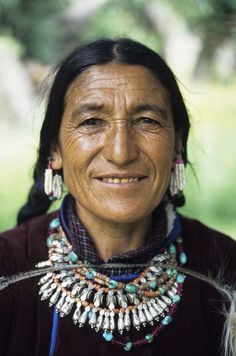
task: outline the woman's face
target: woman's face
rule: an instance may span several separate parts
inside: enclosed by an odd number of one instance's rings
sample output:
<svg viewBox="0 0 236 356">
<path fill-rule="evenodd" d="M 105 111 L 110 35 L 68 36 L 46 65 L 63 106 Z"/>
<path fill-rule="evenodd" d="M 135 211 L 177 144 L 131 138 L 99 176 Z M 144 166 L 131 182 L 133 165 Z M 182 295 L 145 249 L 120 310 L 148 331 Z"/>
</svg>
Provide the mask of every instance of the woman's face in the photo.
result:
<svg viewBox="0 0 236 356">
<path fill-rule="evenodd" d="M 64 180 L 69 191 L 76 200 L 78 211 L 98 219 L 111 222 L 128 223 L 140 221 L 150 215 L 163 199 L 169 183 L 171 170 L 176 154 L 176 140 L 171 109 L 167 91 L 151 71 L 142 66 L 110 63 L 110 64 L 92 66 L 75 79 L 67 92 L 65 100 L 65 107 L 59 137 L 59 146 L 54 153 L 53 169 L 63 168 Z"/>
</svg>

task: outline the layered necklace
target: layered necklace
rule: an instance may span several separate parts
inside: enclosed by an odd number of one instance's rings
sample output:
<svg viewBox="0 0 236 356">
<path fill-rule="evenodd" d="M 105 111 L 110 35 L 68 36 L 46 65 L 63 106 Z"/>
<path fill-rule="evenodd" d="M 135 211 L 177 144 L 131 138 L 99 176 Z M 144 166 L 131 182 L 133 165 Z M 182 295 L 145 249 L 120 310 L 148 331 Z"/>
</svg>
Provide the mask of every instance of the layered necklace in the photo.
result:
<svg viewBox="0 0 236 356">
<path fill-rule="evenodd" d="M 170 323 L 181 297 L 185 275 L 177 270 L 186 263 L 186 255 L 182 249 L 182 240 L 180 236 L 155 256 L 142 268 L 141 272 L 132 275 L 110 276 L 99 272 L 99 266 L 94 266 L 85 261 L 80 260 L 74 251 L 61 226 L 59 219 L 55 217 L 50 224 L 50 234 L 46 241 L 48 248 L 48 260 L 37 264 L 36 268 L 57 267 L 58 271 L 48 273 L 39 280 L 40 287 L 39 294 L 42 300 L 49 299 L 49 306 L 55 306 L 57 312 L 62 318 L 70 314 L 73 321 L 79 328 L 88 325 L 94 330 L 101 333 L 105 340 L 119 346 L 128 352 L 132 347 L 152 342 L 162 329 Z M 138 338 L 130 338 L 131 332 Z M 144 334 L 140 340 L 140 334 Z M 145 332 L 141 333 L 142 328 Z"/>
</svg>

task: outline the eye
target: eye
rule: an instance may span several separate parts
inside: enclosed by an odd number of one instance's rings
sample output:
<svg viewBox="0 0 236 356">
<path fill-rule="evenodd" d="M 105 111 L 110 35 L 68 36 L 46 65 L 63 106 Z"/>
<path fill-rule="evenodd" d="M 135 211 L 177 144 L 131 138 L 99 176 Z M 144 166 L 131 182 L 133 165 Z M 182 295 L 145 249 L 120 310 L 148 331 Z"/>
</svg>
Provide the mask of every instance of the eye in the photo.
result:
<svg viewBox="0 0 236 356">
<path fill-rule="evenodd" d="M 90 126 L 103 125 L 104 123 L 102 119 L 94 118 L 90 118 L 85 120 L 79 125 L 82 126 Z"/>
<path fill-rule="evenodd" d="M 156 126 L 157 127 L 161 125 L 159 121 L 156 119 L 148 117 L 142 116 L 144 117 L 138 117 L 140 118 L 136 119 L 135 123 L 138 124 L 153 126 Z"/>
</svg>

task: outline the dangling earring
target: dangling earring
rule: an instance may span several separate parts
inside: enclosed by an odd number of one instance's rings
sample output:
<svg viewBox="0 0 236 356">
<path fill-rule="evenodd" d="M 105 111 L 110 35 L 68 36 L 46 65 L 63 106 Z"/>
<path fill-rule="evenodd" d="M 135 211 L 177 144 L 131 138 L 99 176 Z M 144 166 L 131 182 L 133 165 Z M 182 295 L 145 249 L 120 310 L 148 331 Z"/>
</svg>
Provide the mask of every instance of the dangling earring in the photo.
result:
<svg viewBox="0 0 236 356">
<path fill-rule="evenodd" d="M 53 178 L 52 184 L 52 188 L 53 200 L 57 200 L 61 199 L 62 193 L 62 178 L 59 174 L 55 174 Z"/>
<path fill-rule="evenodd" d="M 62 194 L 62 177 L 56 173 L 53 177 L 52 161 L 50 157 L 48 159 L 48 166 L 45 170 L 44 185 L 44 190 L 45 192 L 48 196 L 50 200 L 57 200 L 61 198 Z"/>
<path fill-rule="evenodd" d="M 178 195 L 179 193 L 183 191 L 185 184 L 185 169 L 184 162 L 180 153 L 178 153 L 177 156 L 175 163 L 175 167 L 173 171 L 172 173 L 171 171 L 170 188 L 170 192 L 172 196 Z"/>
</svg>

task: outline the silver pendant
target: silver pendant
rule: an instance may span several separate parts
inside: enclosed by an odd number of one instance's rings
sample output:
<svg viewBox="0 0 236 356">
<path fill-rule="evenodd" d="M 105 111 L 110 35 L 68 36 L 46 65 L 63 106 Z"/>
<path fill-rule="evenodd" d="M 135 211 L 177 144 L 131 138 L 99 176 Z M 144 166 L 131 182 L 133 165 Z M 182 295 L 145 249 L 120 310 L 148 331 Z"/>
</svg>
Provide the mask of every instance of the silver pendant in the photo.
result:
<svg viewBox="0 0 236 356">
<path fill-rule="evenodd" d="M 52 281 L 51 280 L 49 281 L 43 285 L 41 287 L 39 291 L 39 295 L 40 295 L 47 289 L 51 286 Z"/>
<path fill-rule="evenodd" d="M 111 332 L 115 330 L 115 319 L 114 318 L 115 314 L 112 310 L 112 312 L 110 312 L 110 330 Z"/>
<path fill-rule="evenodd" d="M 143 307 L 144 313 L 148 323 L 151 323 L 149 324 L 153 325 L 153 318 L 151 314 L 148 309 L 146 304 L 143 304 Z"/>
<path fill-rule="evenodd" d="M 138 308 L 138 317 L 142 325 L 145 327 L 146 325 L 147 320 L 142 310 L 142 305 L 139 305 Z"/>
<path fill-rule="evenodd" d="M 102 328 L 103 328 L 104 331 L 108 331 L 110 326 L 109 313 L 110 312 L 106 311 L 105 314 Z"/>
<path fill-rule="evenodd" d="M 113 291 L 111 291 L 109 290 L 107 295 L 106 302 L 107 306 L 110 310 L 114 310 L 115 309 L 116 299 L 114 295 Z"/>
<path fill-rule="evenodd" d="M 157 318 L 158 314 L 157 310 L 155 309 L 154 308 L 149 300 L 147 303 L 149 310 L 149 311 L 154 319 L 156 320 L 160 318 Z"/>
<path fill-rule="evenodd" d="M 93 307 L 91 316 L 89 320 L 89 326 L 90 324 L 91 328 L 94 328 L 96 326 L 97 318 L 97 314 L 96 316 L 97 310 L 98 309 L 94 308 Z"/>
<path fill-rule="evenodd" d="M 83 290 L 80 298 L 82 300 L 80 301 L 84 301 L 88 300 L 90 292 L 93 290 L 93 286 L 89 286 Z"/>
<path fill-rule="evenodd" d="M 89 312 L 91 308 L 88 306 L 86 306 L 84 311 L 81 315 L 78 322 L 79 322 L 79 327 L 83 327 L 88 317 L 88 312 Z"/>
<path fill-rule="evenodd" d="M 72 319 L 75 324 L 78 323 L 79 318 L 81 314 L 81 304 L 82 306 L 81 302 L 77 302 L 75 311 L 72 317 Z"/>
<path fill-rule="evenodd" d="M 122 312 L 119 312 L 118 321 L 118 330 L 120 334 L 122 334 L 124 329 L 124 325 L 123 314 Z"/>
<path fill-rule="evenodd" d="M 57 312 L 60 311 L 61 308 L 64 302 L 66 297 L 66 293 L 64 292 L 63 292 L 59 300 L 56 305 L 56 308 Z"/>
<path fill-rule="evenodd" d="M 118 302 L 119 306 L 123 307 L 121 308 L 126 308 L 128 304 L 127 303 L 127 297 L 124 295 L 122 290 L 118 290 L 117 295 Z"/>
<path fill-rule="evenodd" d="M 60 316 L 63 317 L 69 314 L 72 309 L 75 302 L 75 300 L 70 297 L 70 295 L 66 297 L 66 301 L 63 305 L 60 310 Z"/>
<path fill-rule="evenodd" d="M 95 293 L 93 301 L 95 307 L 99 307 L 101 304 L 101 302 L 103 294 L 103 289 L 100 289 Z"/>
<path fill-rule="evenodd" d="M 172 300 L 166 296 L 161 296 L 161 297 L 163 300 L 167 305 L 171 305 L 172 304 Z"/>
<path fill-rule="evenodd" d="M 38 285 L 40 285 L 44 284 L 48 281 L 53 279 L 52 277 L 52 273 L 50 272 L 51 273 L 47 273 L 45 276 L 41 277 L 38 283 Z"/>
<path fill-rule="evenodd" d="M 159 305 L 158 305 L 154 299 L 152 299 L 151 302 L 155 310 L 157 311 L 158 315 L 159 315 L 163 312 L 163 308 Z"/>
<path fill-rule="evenodd" d="M 131 322 L 129 314 L 129 310 L 127 308 L 124 316 L 124 324 L 127 331 L 130 330 Z"/>
<path fill-rule="evenodd" d="M 50 300 L 49 305 L 50 306 L 54 305 L 57 301 L 61 293 L 61 289 L 58 287 L 55 293 L 51 296 Z"/>
<path fill-rule="evenodd" d="M 97 321 L 96 328 L 94 329 L 98 332 L 101 328 L 103 321 L 104 314 L 104 310 L 101 310 L 99 313 L 99 315 Z"/>
<path fill-rule="evenodd" d="M 135 309 L 132 309 L 132 319 L 133 325 L 138 331 L 140 328 L 140 321 Z"/>
</svg>

